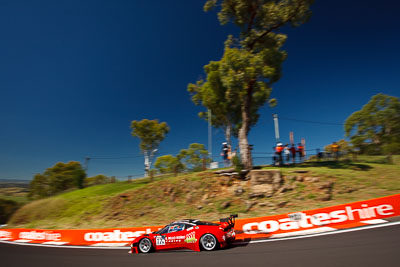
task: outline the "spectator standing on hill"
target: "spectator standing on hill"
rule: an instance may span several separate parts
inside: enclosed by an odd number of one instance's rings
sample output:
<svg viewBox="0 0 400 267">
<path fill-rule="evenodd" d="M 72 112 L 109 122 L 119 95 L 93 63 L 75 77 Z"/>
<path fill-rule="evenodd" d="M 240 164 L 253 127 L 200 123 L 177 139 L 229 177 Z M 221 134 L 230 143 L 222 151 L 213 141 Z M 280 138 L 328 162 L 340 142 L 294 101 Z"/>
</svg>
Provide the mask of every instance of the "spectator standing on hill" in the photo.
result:
<svg viewBox="0 0 400 267">
<path fill-rule="evenodd" d="M 289 164 L 290 162 L 289 163 L 290 159 L 290 153 L 289 146 L 290 145 L 286 144 L 283 149 L 283 151 L 285 158 L 286 163 Z"/>
<path fill-rule="evenodd" d="M 223 159 L 224 165 L 226 167 L 228 167 L 230 165 L 229 158 L 229 154 L 230 150 L 228 145 L 225 141 L 223 144 L 222 142 L 222 148 L 221 155 Z"/>
<path fill-rule="evenodd" d="M 230 146 L 229 149 L 229 153 L 228 158 L 232 163 L 232 159 L 237 156 L 237 148 L 235 148 L 232 152 L 232 148 Z"/>
<path fill-rule="evenodd" d="M 295 165 L 296 152 L 296 148 L 294 144 L 293 143 L 290 149 L 291 154 L 292 158 L 293 165 L 294 163 Z"/>
<path fill-rule="evenodd" d="M 338 161 L 339 155 L 339 150 L 340 146 L 335 142 L 333 142 L 331 146 L 331 150 L 336 161 Z"/>
<path fill-rule="evenodd" d="M 302 144 L 300 143 L 299 142 L 297 149 L 298 155 L 299 153 L 300 162 L 303 162 L 304 152 L 304 148 Z"/>
<path fill-rule="evenodd" d="M 316 151 L 317 160 L 320 161 L 322 159 L 323 155 L 323 154 L 319 148 L 317 148 Z"/>
<path fill-rule="evenodd" d="M 277 156 L 276 147 L 274 146 L 272 147 L 273 153 L 273 157 L 272 158 L 274 167 L 275 166 L 277 165 L 277 158 L 278 160 Z"/>
<path fill-rule="evenodd" d="M 283 148 L 282 143 L 278 143 L 276 147 L 276 152 L 278 159 L 278 165 L 282 165 L 283 161 L 282 155 L 283 151 Z"/>
<path fill-rule="evenodd" d="M 228 145 L 228 163 L 230 167 L 231 165 L 231 163 L 233 155 L 232 150 L 230 145 Z"/>
</svg>

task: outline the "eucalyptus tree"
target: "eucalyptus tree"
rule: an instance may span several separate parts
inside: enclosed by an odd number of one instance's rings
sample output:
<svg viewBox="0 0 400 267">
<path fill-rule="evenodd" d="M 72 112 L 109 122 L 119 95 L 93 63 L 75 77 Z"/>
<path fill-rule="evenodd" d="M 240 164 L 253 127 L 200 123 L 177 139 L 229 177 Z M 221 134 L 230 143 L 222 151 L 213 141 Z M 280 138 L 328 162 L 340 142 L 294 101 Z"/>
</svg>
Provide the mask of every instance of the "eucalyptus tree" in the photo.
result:
<svg viewBox="0 0 400 267">
<path fill-rule="evenodd" d="M 174 173 L 176 174 L 185 168 L 181 162 L 180 162 L 179 158 L 172 155 L 164 155 L 157 158 L 154 165 L 159 171 L 161 174 L 170 173 Z"/>
<path fill-rule="evenodd" d="M 258 109 L 270 100 L 272 104 L 270 97 L 273 83 L 277 82 L 281 76 L 281 67 L 286 57 L 286 52 L 282 50 L 283 45 L 287 36 L 279 32 L 284 26 L 290 25 L 296 27 L 307 21 L 311 15 L 310 6 L 314 0 L 209 0 L 205 3 L 204 10 L 209 11 L 215 8 L 219 8 L 218 17 L 221 24 L 233 23 L 240 28 L 239 36 L 229 36 L 226 42 L 223 57 L 218 63 L 218 75 L 225 92 L 224 96 L 226 103 L 236 103 L 233 107 L 239 109 L 240 116 L 238 136 L 241 160 L 244 166 L 249 169 L 252 167 L 251 151 L 248 140 L 248 135 L 251 128 L 256 123 L 259 116 Z M 212 78 L 208 75 L 208 81 Z M 202 85 L 201 81 L 198 85 Z"/>
<path fill-rule="evenodd" d="M 182 149 L 178 155 L 177 154 L 177 158 L 183 163 L 184 168 L 193 171 L 201 171 L 205 165 L 206 164 L 210 162 L 210 159 L 208 159 L 208 152 L 203 144 L 195 143 L 193 143 L 189 145 L 188 149 Z"/>
<path fill-rule="evenodd" d="M 192 101 L 197 105 L 201 105 L 211 111 L 211 123 L 214 127 L 223 129 L 226 141 L 231 145 L 231 139 L 232 135 L 237 137 L 241 119 L 240 105 L 233 96 L 228 97 L 229 92 L 227 87 L 222 83 L 219 68 L 220 70 L 220 61 L 212 61 L 203 68 L 207 76 L 205 81 L 201 80 L 194 84 L 188 84 L 188 90 L 192 95 Z M 200 112 L 199 117 L 208 121 L 210 119 L 207 111 L 205 112 Z"/>
<path fill-rule="evenodd" d="M 393 154 L 400 153 L 400 99 L 394 96 L 390 96 L 383 94 L 377 94 L 371 98 L 369 102 L 363 106 L 361 110 L 355 112 L 348 117 L 345 122 L 345 130 L 346 136 L 350 138 L 350 140 L 354 147 L 358 149 L 360 153 L 375 154 L 386 154 L 390 156 Z"/>
<path fill-rule="evenodd" d="M 144 155 L 145 175 L 146 177 L 149 176 L 149 173 L 154 156 L 158 149 L 160 143 L 164 140 L 166 135 L 169 131 L 169 128 L 166 122 L 159 123 L 158 120 L 152 120 L 144 119 L 140 121 L 135 120 L 131 122 L 132 136 L 137 137 L 141 140 L 140 144 L 140 148 Z"/>
</svg>

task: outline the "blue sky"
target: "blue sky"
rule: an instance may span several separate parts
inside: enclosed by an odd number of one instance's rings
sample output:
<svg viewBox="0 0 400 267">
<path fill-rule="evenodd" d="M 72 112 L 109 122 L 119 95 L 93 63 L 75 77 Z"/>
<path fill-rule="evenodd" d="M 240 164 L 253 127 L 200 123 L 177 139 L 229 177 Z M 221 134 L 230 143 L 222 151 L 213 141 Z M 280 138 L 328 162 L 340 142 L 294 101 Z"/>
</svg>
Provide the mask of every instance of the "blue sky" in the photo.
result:
<svg viewBox="0 0 400 267">
<path fill-rule="evenodd" d="M 130 121 L 148 118 L 167 122 L 172 129 L 160 147 L 160 154 L 175 154 L 193 142 L 207 144 L 207 124 L 196 116 L 202 108 L 194 106 L 186 89 L 188 84 L 203 76 L 203 66 L 211 60 L 217 60 L 221 57 L 226 36 L 238 30 L 232 25 L 220 26 L 215 12 L 203 13 L 203 1 L 178 1 L 82 0 L 54 1 L 0 0 L 0 175 L 0 179 L 27 179 L 60 161 L 83 161 L 85 156 L 96 158 L 117 158 L 105 160 L 90 160 L 89 175 L 99 174 L 114 175 L 120 178 L 143 173 L 143 161 L 139 149 L 139 141 L 130 135 Z M 312 7 L 313 15 L 309 22 L 296 29 L 288 28 L 283 31 L 289 35 L 285 47 L 288 57 L 283 66 L 283 77 L 273 88 L 272 96 L 278 98 L 278 106 L 273 109 L 266 106 L 260 110 L 261 116 L 257 126 L 251 130 L 249 140 L 255 147 L 255 152 L 270 152 L 275 141 L 272 112 L 284 118 L 322 122 L 343 123 L 350 114 L 359 109 L 375 94 L 380 93 L 399 96 L 400 24 L 397 13 L 400 5 L 396 0 L 364 1 L 325 0 L 316 2 Z M 341 125 L 315 124 L 280 119 L 281 140 L 289 142 L 289 131 L 294 131 L 296 142 L 305 137 L 308 149 L 321 147 L 345 136 Z M 213 155 L 218 157 L 223 136 L 221 130 L 213 130 Z"/>
</svg>

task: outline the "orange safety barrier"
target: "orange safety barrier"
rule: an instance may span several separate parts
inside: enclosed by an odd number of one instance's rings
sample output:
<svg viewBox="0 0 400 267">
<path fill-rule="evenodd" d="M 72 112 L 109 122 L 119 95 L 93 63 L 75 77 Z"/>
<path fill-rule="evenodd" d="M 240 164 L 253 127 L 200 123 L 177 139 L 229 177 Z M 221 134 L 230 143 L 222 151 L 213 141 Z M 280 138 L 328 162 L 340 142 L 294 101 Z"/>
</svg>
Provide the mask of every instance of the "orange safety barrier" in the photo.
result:
<svg viewBox="0 0 400 267">
<path fill-rule="evenodd" d="M 312 229 L 317 230 L 322 228 L 326 230 L 332 230 L 345 228 L 351 224 L 352 227 L 372 224 L 380 222 L 379 219 L 396 216 L 400 216 L 400 194 L 389 196 L 365 201 L 361 201 L 347 204 L 312 210 L 288 214 L 283 214 L 279 215 L 237 220 L 235 228 L 238 231 L 237 238 L 241 239 L 246 238 L 278 237 L 288 235 L 293 232 L 301 233 L 301 231 L 307 233 L 318 232 Z"/>
<path fill-rule="evenodd" d="M 324 208 L 294 213 L 236 220 L 235 228 L 236 232 L 236 239 L 251 239 L 281 237 L 289 235 L 314 233 L 320 231 L 327 231 L 371 224 L 380 223 L 382 219 L 400 215 L 400 194 L 390 196 Z M 0 240 L 4 240 L 27 243 L 37 243 L 57 245 L 114 246 L 127 246 L 132 239 L 142 234 L 153 232 L 161 228 L 163 226 L 149 226 L 147 227 L 100 229 L 58 230 L 28 229 L 0 229 Z"/>
</svg>

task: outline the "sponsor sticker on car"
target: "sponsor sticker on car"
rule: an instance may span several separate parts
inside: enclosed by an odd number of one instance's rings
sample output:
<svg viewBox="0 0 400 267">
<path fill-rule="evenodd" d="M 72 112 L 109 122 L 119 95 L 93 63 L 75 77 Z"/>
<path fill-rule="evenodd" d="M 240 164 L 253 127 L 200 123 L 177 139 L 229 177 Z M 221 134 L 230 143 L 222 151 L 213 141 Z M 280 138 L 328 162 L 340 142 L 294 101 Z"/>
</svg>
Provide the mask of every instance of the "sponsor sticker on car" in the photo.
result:
<svg viewBox="0 0 400 267">
<path fill-rule="evenodd" d="M 196 243 L 197 241 L 196 237 L 195 236 L 195 232 L 192 232 L 186 235 L 186 239 L 184 241 L 187 243 Z"/>
</svg>

